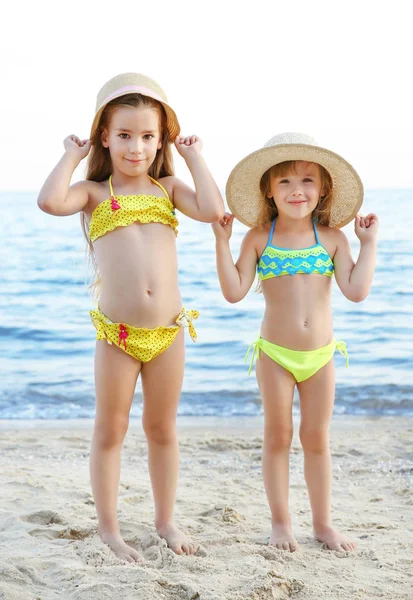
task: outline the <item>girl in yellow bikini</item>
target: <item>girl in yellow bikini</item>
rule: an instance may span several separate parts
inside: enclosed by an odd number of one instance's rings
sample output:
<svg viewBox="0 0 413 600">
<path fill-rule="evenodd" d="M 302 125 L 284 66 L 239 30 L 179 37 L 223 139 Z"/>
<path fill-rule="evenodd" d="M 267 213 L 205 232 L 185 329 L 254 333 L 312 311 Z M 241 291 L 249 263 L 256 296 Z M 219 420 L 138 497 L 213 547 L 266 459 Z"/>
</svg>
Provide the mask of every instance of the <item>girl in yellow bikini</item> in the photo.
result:
<svg viewBox="0 0 413 600">
<path fill-rule="evenodd" d="M 289 486 L 289 456 L 293 432 L 292 408 L 294 388 L 298 387 L 301 415 L 300 438 L 304 451 L 304 468 L 312 512 L 314 536 L 332 550 L 351 551 L 356 544 L 331 526 L 331 506 L 332 471 L 329 447 L 329 430 L 334 400 L 334 363 L 332 358 L 336 348 L 348 359 L 345 342 L 334 339 L 331 306 L 331 285 L 333 273 L 341 292 L 351 301 L 358 302 L 366 299 L 374 274 L 378 220 L 374 213 L 362 218 L 357 214 L 363 199 L 363 186 L 357 173 L 342 157 L 319 146 L 308 136 L 290 133 L 275 136 L 264 147 L 243 159 L 231 172 L 226 189 L 228 205 L 232 213 L 213 226 L 216 239 L 217 269 L 223 294 L 229 302 L 237 302 L 244 298 L 253 283 L 256 271 L 266 304 L 260 336 L 251 346 L 250 371 L 256 357 L 257 378 L 263 403 L 265 423 L 263 455 L 263 477 L 272 517 L 271 545 L 292 552 L 298 548 L 292 530 L 288 504 Z M 229 246 L 234 216 L 250 228 L 243 241 L 238 260 L 234 265 Z M 340 229 L 355 218 L 355 234 L 361 245 L 358 261 L 354 263 L 347 238 Z"/>
<path fill-rule="evenodd" d="M 175 423 L 184 370 L 184 327 L 196 339 L 193 321 L 198 315 L 197 311 L 183 309 L 178 284 L 176 241 L 178 222 L 175 209 L 196 220 L 212 223 L 225 215 L 222 198 L 201 154 L 202 142 L 197 136 L 182 137 L 178 120 L 160 86 L 150 78 L 132 72 L 114 77 L 99 91 L 90 140 L 81 140 L 73 134 L 64 140 L 65 152 L 43 185 L 38 198 L 38 206 L 47 213 L 60 216 L 80 213 L 96 274 L 93 286 L 99 293 L 99 306 L 90 312 L 97 338 L 95 359 L 96 415 L 90 461 L 91 482 L 98 516 L 98 531 L 102 540 L 110 546 L 117 556 L 130 562 L 140 559 L 139 553 L 121 538 L 117 514 L 117 501 L 120 472 L 121 447 L 127 430 L 130 409 L 138 376 L 141 375 L 143 394 L 143 425 L 148 443 L 148 459 L 155 506 L 155 525 L 158 533 L 177 554 L 194 554 L 196 544 L 176 527 L 173 518 L 179 463 L 179 454 Z M 171 142 L 186 162 L 194 181 L 196 192 L 173 176 Z M 86 180 L 69 186 L 75 167 L 89 154 Z"/>
</svg>

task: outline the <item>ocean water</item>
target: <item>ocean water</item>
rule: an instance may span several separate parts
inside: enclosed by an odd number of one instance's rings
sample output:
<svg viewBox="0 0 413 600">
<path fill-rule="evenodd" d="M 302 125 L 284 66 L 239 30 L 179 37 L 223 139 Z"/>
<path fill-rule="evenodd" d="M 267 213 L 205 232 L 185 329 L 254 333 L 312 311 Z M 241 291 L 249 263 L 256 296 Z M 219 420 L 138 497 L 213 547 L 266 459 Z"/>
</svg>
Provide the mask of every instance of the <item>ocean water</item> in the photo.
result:
<svg viewBox="0 0 413 600">
<path fill-rule="evenodd" d="M 4 193 L 0 194 L 0 234 L 2 253 L 0 272 L 0 419 L 61 419 L 94 417 L 93 357 L 95 344 L 95 331 L 87 314 L 93 303 L 87 292 L 88 273 L 78 215 L 60 218 L 47 215 L 37 208 L 35 193 Z M 363 303 L 355 304 L 345 299 L 334 282 L 333 305 L 336 338 L 346 340 L 350 356 L 350 369 L 345 369 L 345 359 L 336 353 L 336 413 L 413 415 L 413 210 L 413 190 L 367 191 L 363 212 L 375 211 L 380 217 L 377 269 L 369 297 Z M 246 349 L 258 334 L 264 307 L 263 298 L 252 290 L 243 301 L 235 305 L 228 304 L 221 295 L 215 269 L 214 238 L 209 225 L 192 221 L 180 215 L 180 235 L 178 239 L 179 277 L 184 306 L 200 309 L 201 315 L 197 323 L 198 342 L 194 345 L 188 335 L 186 371 L 179 411 L 181 415 L 222 416 L 263 414 L 255 376 L 247 376 L 247 367 L 243 361 Z M 235 258 L 246 228 L 235 222 L 231 246 Z M 344 229 L 350 240 L 354 257 L 358 255 L 359 243 L 350 225 Z M 131 415 L 137 417 L 141 414 L 142 401 L 139 383 Z"/>
</svg>

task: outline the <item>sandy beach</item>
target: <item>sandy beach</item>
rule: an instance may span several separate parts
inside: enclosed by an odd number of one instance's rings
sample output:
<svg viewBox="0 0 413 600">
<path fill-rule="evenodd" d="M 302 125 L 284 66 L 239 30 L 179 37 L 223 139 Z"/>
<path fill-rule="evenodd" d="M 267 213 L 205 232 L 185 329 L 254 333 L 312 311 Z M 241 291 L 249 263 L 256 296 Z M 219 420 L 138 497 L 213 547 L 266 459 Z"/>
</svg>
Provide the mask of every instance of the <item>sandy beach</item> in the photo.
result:
<svg viewBox="0 0 413 600">
<path fill-rule="evenodd" d="M 96 600 L 160 599 L 165 600 L 259 600 L 293 598 L 299 600 L 390 599 L 395 600 L 413 598 L 413 418 L 334 417 L 331 440 L 334 470 L 333 516 L 335 525 L 355 538 L 359 547 L 353 554 L 328 551 L 312 538 L 309 504 L 303 477 L 303 457 L 296 431 L 291 456 L 291 509 L 295 533 L 300 545 L 299 551 L 291 555 L 267 546 L 270 520 L 261 474 L 262 420 L 258 418 L 242 419 L 180 419 L 179 424 L 181 451 L 181 471 L 176 512 L 177 523 L 201 544 L 195 557 L 176 556 L 156 534 L 153 525 L 153 507 L 146 461 L 146 443 L 139 421 L 131 422 L 124 448 L 119 503 L 121 529 L 126 540 L 142 554 L 142 563 L 134 565 L 120 562 L 96 536 L 96 516 L 89 482 L 88 461 L 92 425 L 91 421 L 32 422 L 0 422 L 0 600 L 7 600 Z"/>
</svg>

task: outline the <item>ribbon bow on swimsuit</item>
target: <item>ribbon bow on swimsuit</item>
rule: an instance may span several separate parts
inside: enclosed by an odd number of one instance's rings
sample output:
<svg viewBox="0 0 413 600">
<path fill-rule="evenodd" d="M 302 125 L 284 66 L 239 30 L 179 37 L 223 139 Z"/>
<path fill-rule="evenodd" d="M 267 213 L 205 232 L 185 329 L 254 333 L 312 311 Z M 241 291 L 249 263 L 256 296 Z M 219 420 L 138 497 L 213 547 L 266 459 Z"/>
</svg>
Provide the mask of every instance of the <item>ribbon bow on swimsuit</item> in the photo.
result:
<svg viewBox="0 0 413 600">
<path fill-rule="evenodd" d="M 337 349 L 340 353 L 341 354 L 346 357 L 346 368 L 350 367 L 349 366 L 349 355 L 348 355 L 346 343 L 343 341 L 337 341 L 336 343 L 336 347 Z"/>
<path fill-rule="evenodd" d="M 248 356 L 251 350 L 252 350 L 252 355 L 248 372 L 248 376 L 250 374 L 253 367 L 254 362 L 258 357 L 259 359 L 259 340 L 257 340 L 249 345 L 244 359 L 244 363 L 248 360 Z"/>
<path fill-rule="evenodd" d="M 105 332 L 105 323 L 104 319 L 98 311 L 91 310 L 90 313 L 92 320 L 97 332 L 96 339 L 99 340 L 107 340 L 109 344 L 113 343 L 109 341 Z"/>
<path fill-rule="evenodd" d="M 183 307 L 176 320 L 177 324 L 182 327 L 188 327 L 191 337 L 194 342 L 197 340 L 197 336 L 195 328 L 192 321 L 198 319 L 199 315 L 199 311 L 195 310 L 190 310 L 186 311 Z"/>
</svg>

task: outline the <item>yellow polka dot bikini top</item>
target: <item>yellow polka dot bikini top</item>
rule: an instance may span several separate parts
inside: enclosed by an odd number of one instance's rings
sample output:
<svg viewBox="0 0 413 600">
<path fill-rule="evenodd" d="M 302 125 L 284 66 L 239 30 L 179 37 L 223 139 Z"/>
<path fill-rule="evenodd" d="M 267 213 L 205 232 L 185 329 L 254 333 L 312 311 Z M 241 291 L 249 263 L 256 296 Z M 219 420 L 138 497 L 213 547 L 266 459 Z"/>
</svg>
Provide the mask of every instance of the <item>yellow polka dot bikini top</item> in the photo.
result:
<svg viewBox="0 0 413 600">
<path fill-rule="evenodd" d="M 119 195 L 115 196 L 113 192 L 112 181 L 112 175 L 109 179 L 110 192 L 111 197 L 103 201 L 94 209 L 89 226 L 89 238 L 93 242 L 100 237 L 113 230 L 117 227 L 127 226 L 137 221 L 144 223 L 156 222 L 171 226 L 177 236 L 178 221 L 175 215 L 175 211 L 174 206 L 170 200 L 167 192 L 161 184 L 154 179 L 150 178 L 163 192 L 165 196 L 160 197 L 144 194 L 128 196 Z"/>
</svg>

